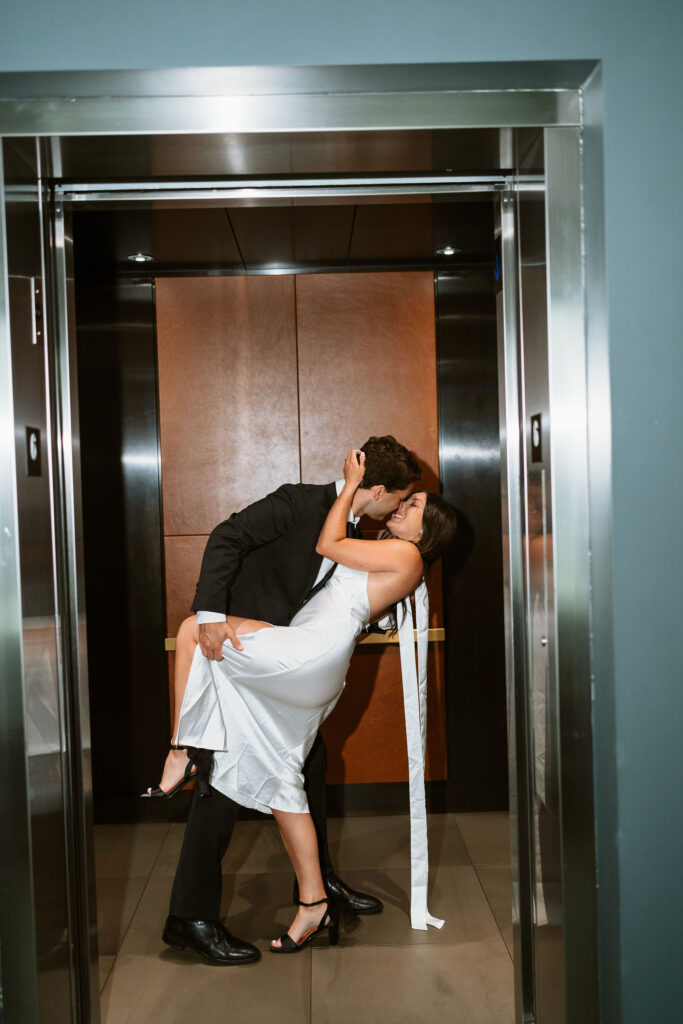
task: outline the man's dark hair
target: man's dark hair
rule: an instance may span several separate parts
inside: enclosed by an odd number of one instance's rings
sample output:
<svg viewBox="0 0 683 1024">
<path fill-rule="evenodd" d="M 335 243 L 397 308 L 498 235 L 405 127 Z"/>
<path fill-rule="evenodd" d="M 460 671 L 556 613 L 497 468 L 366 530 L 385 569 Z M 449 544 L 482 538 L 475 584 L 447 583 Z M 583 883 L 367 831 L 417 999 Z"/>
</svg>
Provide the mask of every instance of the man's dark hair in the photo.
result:
<svg viewBox="0 0 683 1024">
<path fill-rule="evenodd" d="M 422 474 L 419 465 L 413 455 L 391 435 L 381 437 L 371 436 L 362 447 L 366 458 L 365 467 L 365 475 L 360 486 L 367 489 L 382 484 L 389 493 L 405 489 L 412 483 L 419 480 Z"/>
</svg>

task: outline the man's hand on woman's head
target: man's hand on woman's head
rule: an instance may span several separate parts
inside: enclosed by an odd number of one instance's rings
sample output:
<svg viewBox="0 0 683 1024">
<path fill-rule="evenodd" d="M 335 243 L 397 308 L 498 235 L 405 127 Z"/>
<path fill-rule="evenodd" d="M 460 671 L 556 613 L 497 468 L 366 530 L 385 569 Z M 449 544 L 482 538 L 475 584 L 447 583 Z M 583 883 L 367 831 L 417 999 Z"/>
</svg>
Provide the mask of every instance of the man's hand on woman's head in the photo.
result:
<svg viewBox="0 0 683 1024">
<path fill-rule="evenodd" d="M 361 450 L 353 449 L 348 454 L 344 466 L 344 478 L 347 484 L 356 488 L 360 485 L 365 475 L 365 455 Z"/>
</svg>

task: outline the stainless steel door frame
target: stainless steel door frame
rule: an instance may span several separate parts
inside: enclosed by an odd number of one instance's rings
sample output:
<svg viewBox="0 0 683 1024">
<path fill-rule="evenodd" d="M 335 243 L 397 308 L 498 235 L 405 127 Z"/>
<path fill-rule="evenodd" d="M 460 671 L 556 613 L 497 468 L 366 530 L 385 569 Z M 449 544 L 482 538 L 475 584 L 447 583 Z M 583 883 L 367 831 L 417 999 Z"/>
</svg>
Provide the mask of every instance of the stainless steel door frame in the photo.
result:
<svg viewBox="0 0 683 1024">
<path fill-rule="evenodd" d="M 563 420 L 554 467 L 556 494 L 558 521 L 557 564 L 568 577 L 557 578 L 558 668 L 563 686 L 566 673 L 570 707 L 565 711 L 561 739 L 568 769 L 573 766 L 572 725 L 580 729 L 578 751 L 591 754 L 591 653 L 610 671 L 611 618 L 607 600 L 597 609 L 601 629 L 591 646 L 590 543 L 610 548 L 609 438 L 591 419 L 601 399 L 600 420 L 602 425 L 609 398 L 604 370 L 607 347 L 604 320 L 604 272 L 601 260 L 602 237 L 600 131 L 596 62 L 367 68 L 211 69 L 184 71 L 0 75 L 0 135 L 119 134 L 126 133 L 355 130 L 360 129 L 537 126 L 546 129 L 551 346 L 551 406 Z M 508 473 L 504 519 L 508 533 L 511 601 L 509 652 L 513 672 L 510 693 L 512 736 L 519 736 L 524 723 L 516 716 L 518 672 L 524 671 L 524 643 L 520 631 L 518 585 L 521 562 L 514 538 L 520 522 L 520 489 L 514 480 L 515 458 L 520 449 L 520 420 L 513 421 L 515 384 L 506 378 L 505 454 Z M 593 889 L 592 809 L 571 802 L 593 793 L 584 767 L 577 775 L 578 787 L 567 777 L 567 827 L 580 826 L 578 846 L 569 835 L 563 849 L 564 862 L 582 894 Z M 595 935 L 594 905 L 588 899 L 567 925 L 575 938 L 582 925 Z M 587 83 L 593 120 L 590 137 L 582 138 L 583 90 Z M 525 822 L 512 843 L 521 858 L 529 838 Z M 579 972 L 576 983 L 582 985 L 588 965 L 582 949 L 577 963 L 566 966 Z M 586 366 L 604 368 L 597 384 L 586 378 Z M 582 227 L 582 212 L 589 207 L 600 216 Z M 517 772 L 516 800 L 523 799 L 524 772 Z M 592 272 L 588 292 L 583 271 L 584 257 Z M 518 1022 L 524 1020 L 523 999 L 517 994 Z M 605 469 L 598 479 L 594 465 Z M 505 313 L 506 329 L 514 323 Z M 605 597 L 605 581 L 597 581 Z M 585 945 L 585 931 L 576 941 Z"/>
<path fill-rule="evenodd" d="M 62 667 L 70 683 L 63 688 L 65 693 L 68 760 L 68 784 L 71 798 L 67 809 L 72 850 L 71 877 L 72 926 L 74 932 L 79 1020 L 86 1024 L 99 1024 L 99 987 L 89 700 L 87 660 L 80 463 L 80 433 L 78 413 L 73 284 L 73 246 L 70 228 L 70 215 L 48 195 L 45 233 L 48 327 L 55 342 L 52 347 L 51 376 L 55 434 L 54 455 L 54 495 L 58 559 L 58 600 L 62 617 Z M 49 163 L 49 155 L 43 146 L 45 163 Z"/>
<path fill-rule="evenodd" d="M 31 859 L 30 816 L 26 755 L 26 731 L 24 697 L 24 665 L 15 434 L 6 213 L 2 146 L 0 145 L 0 660 L 3 676 L 0 692 L 0 770 L 7 783 L 0 787 L 0 854 L 4 879 L 0 892 L 0 939 L 12 935 L 12 944 L 4 940 L 1 945 L 0 1006 L 16 1008 L 16 1020 L 35 1021 L 38 1013 L 37 963 Z"/>
<path fill-rule="evenodd" d="M 561 61 L 455 64 L 369 65 L 318 67 L 244 67 L 0 74 L 0 135 L 118 134 L 335 131 L 376 129 L 512 127 L 580 124 L 581 87 L 597 66 L 595 61 Z"/>
<path fill-rule="evenodd" d="M 78 571 L 77 476 L 78 430 L 70 406 L 71 371 L 60 345 L 73 335 L 44 314 L 66 308 L 55 293 L 55 282 L 67 278 L 54 250 L 65 253 L 65 238 L 46 235 L 46 227 L 59 222 L 45 216 L 46 192 L 38 140 L 26 138 L 12 164 L 22 180 L 9 186 L 0 160 L 0 350 L 3 362 L 0 449 L 3 463 L 0 544 L 2 571 L 2 701 L 0 759 L 10 784 L 3 787 L 1 843 L 3 878 L 1 909 L 2 1019 L 9 1024 L 32 1024 L 42 1020 L 97 1023 L 99 1013 L 94 896 L 87 730 L 84 742 L 80 723 L 88 724 L 87 707 L 75 707 L 87 693 L 87 676 L 74 659 L 78 627 L 73 608 L 80 592 L 74 580 Z M 39 454 L 31 466 L 31 450 Z M 29 449 L 29 431 L 36 444 Z"/>
<path fill-rule="evenodd" d="M 500 239 L 502 289 L 498 296 L 498 339 L 501 464 L 501 483 L 507 694 L 512 903 L 516 1023 L 523 1024 L 534 1020 L 534 969 L 532 903 L 532 829 L 528 707 L 525 580 L 523 543 L 524 529 L 522 473 L 522 429 L 521 374 L 519 354 L 519 282 L 515 191 L 511 188 L 502 193 L 498 214 Z"/>
<path fill-rule="evenodd" d="M 594 831 L 590 577 L 589 452 L 587 369 L 588 348 L 581 129 L 549 128 L 544 131 L 547 343 L 549 404 L 551 501 L 549 513 L 554 589 L 550 597 L 549 651 L 557 681 L 558 709 L 555 740 L 559 751 L 559 812 L 561 816 L 562 948 L 563 1016 L 547 1015 L 537 1006 L 534 940 L 537 892 L 543 880 L 535 877 L 534 724 L 531 718 L 531 659 L 534 650 L 529 602 L 528 525 L 524 512 L 527 481 L 531 460 L 529 411 L 524 402 L 523 341 L 519 316 L 521 251 L 515 235 L 520 195 L 511 189 L 501 195 L 500 225 L 503 283 L 499 344 L 505 591 L 510 753 L 511 825 L 513 852 L 513 909 L 517 1010 L 517 1021 L 599 1021 L 595 835 Z"/>
<path fill-rule="evenodd" d="M 549 395 L 552 437 L 551 454 L 555 625 L 556 633 L 555 653 L 559 700 L 559 734 L 562 837 L 561 853 L 564 894 L 563 907 L 565 940 L 566 1020 L 598 1021 L 596 862 L 592 716 L 593 686 L 591 663 L 591 553 L 594 540 L 591 536 L 589 508 L 589 438 L 588 429 L 586 292 L 583 227 L 583 190 L 580 130 L 571 129 L 545 129 L 544 140 L 547 189 L 546 204 L 548 345 Z"/>
</svg>

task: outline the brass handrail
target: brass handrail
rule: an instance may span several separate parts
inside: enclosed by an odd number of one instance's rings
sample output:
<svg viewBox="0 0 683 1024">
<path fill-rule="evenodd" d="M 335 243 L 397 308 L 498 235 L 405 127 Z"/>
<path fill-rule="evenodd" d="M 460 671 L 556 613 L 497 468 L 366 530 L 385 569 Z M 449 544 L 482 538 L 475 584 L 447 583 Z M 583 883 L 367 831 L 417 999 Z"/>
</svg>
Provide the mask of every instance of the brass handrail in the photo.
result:
<svg viewBox="0 0 683 1024">
<path fill-rule="evenodd" d="M 391 635 L 380 633 L 370 633 L 361 637 L 358 642 L 363 645 L 376 644 L 386 645 L 399 643 L 398 634 Z M 438 628 L 430 628 L 428 631 L 428 642 L 443 642 L 445 639 L 445 630 L 442 626 Z M 174 652 L 176 645 L 175 637 L 165 637 L 165 652 Z M 417 631 L 414 631 L 414 636 L 417 640 Z"/>
</svg>

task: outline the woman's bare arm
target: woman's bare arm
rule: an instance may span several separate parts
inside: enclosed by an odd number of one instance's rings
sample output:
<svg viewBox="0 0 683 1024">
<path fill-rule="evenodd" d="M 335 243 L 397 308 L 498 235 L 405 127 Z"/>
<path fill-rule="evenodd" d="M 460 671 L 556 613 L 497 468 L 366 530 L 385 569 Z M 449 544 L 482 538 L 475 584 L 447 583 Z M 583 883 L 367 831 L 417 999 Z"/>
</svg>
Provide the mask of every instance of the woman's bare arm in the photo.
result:
<svg viewBox="0 0 683 1024">
<path fill-rule="evenodd" d="M 370 572 L 404 572 L 408 574 L 421 572 L 422 566 L 421 557 L 415 545 L 401 539 L 390 539 L 380 542 L 346 537 L 346 527 L 354 495 L 365 474 L 365 456 L 358 450 L 352 450 L 347 457 L 344 467 L 344 486 L 329 512 L 320 534 L 316 548 L 317 553 L 347 567 Z"/>
</svg>

